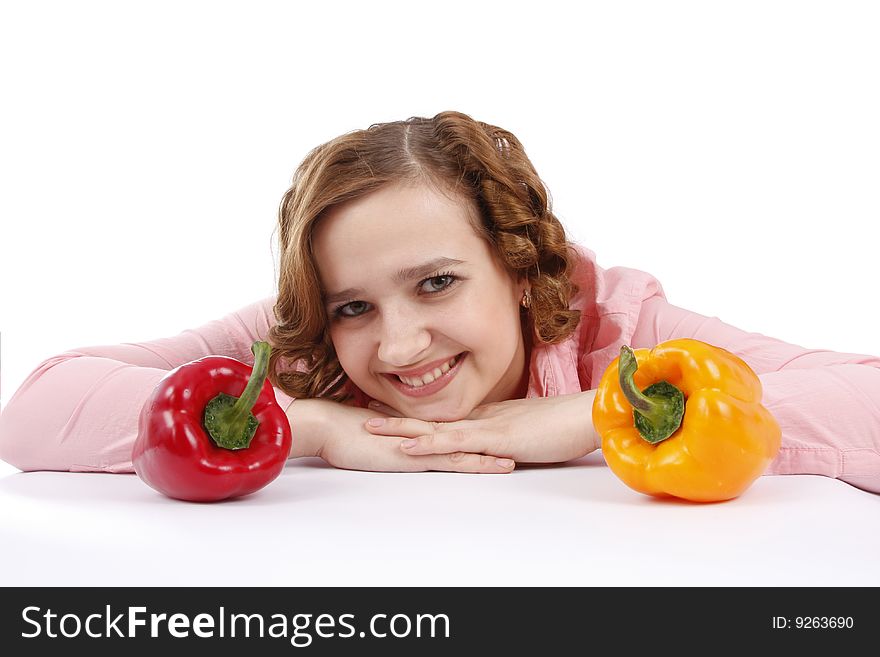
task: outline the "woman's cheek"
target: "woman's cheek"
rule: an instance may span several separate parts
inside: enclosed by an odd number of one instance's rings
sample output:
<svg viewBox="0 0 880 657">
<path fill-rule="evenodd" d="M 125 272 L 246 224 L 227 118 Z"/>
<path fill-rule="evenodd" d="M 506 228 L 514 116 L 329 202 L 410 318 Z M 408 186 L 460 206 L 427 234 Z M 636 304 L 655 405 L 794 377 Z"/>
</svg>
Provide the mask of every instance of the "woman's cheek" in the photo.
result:
<svg viewBox="0 0 880 657">
<path fill-rule="evenodd" d="M 357 335 L 357 332 L 344 328 L 331 328 L 330 333 L 331 340 L 338 360 L 343 369 L 349 377 L 361 379 L 364 373 L 368 371 L 369 355 L 365 353 L 367 350 L 365 341 Z"/>
</svg>

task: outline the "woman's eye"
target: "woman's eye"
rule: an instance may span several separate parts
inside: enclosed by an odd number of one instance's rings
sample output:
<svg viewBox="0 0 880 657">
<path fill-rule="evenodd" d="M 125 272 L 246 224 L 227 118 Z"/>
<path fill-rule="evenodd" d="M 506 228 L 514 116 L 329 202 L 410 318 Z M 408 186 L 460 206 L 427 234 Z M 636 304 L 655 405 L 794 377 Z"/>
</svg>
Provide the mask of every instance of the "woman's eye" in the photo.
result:
<svg viewBox="0 0 880 657">
<path fill-rule="evenodd" d="M 442 291 L 452 285 L 455 279 L 455 277 L 451 275 L 441 275 L 424 280 L 421 286 L 423 291 L 429 293 L 433 293 Z"/>
<path fill-rule="evenodd" d="M 459 277 L 452 274 L 443 274 L 425 279 L 419 284 L 419 289 L 422 294 L 439 294 L 450 289 L 459 282 Z M 333 311 L 334 316 L 342 318 L 353 318 L 358 317 L 371 310 L 371 306 L 368 302 L 362 301 L 352 301 L 337 307 Z"/>
<path fill-rule="evenodd" d="M 339 307 L 336 311 L 336 314 L 346 317 L 355 317 L 364 313 L 368 308 L 368 303 L 361 301 L 354 301 Z"/>
</svg>

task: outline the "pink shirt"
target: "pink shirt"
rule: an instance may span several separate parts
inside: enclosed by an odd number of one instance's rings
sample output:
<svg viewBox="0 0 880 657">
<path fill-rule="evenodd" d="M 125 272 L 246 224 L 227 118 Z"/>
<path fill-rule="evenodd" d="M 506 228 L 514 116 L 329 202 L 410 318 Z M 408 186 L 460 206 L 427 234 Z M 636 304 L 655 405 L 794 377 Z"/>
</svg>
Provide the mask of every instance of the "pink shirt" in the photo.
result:
<svg viewBox="0 0 880 657">
<path fill-rule="evenodd" d="M 621 267 L 602 269 L 591 250 L 577 246 L 579 257 L 573 279 L 581 287 L 570 306 L 583 311 L 579 328 L 568 340 L 556 345 L 536 345 L 531 356 L 529 396 L 552 396 L 592 389 L 624 343 L 636 348 L 651 347 L 670 338 L 691 337 L 725 348 L 744 359 L 761 378 L 764 393 L 763 402 L 782 426 L 782 448 L 766 474 L 814 474 L 837 478 L 868 491 L 880 493 L 880 357 L 807 349 L 756 333 L 749 333 L 719 321 L 669 304 L 658 280 L 643 271 Z M 251 344 L 264 338 L 274 321 L 272 296 L 207 324 L 172 337 L 141 343 L 79 348 L 45 359 L 26 379 L 0 414 L 0 458 L 22 470 L 133 473 L 131 456 L 140 408 L 162 376 L 177 366 L 208 355 L 225 355 L 252 364 Z M 276 398 L 284 409 L 294 400 L 276 389 Z M 364 405 L 365 396 L 355 389 L 357 403 Z"/>
</svg>

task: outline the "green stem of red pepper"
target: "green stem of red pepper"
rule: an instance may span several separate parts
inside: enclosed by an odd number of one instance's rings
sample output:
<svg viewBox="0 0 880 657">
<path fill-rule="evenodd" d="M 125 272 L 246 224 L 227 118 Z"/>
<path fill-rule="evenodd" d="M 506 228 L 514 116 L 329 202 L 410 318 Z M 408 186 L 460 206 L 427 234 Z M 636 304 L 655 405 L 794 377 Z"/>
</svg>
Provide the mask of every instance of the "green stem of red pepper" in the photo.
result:
<svg viewBox="0 0 880 657">
<path fill-rule="evenodd" d="M 623 345 L 620 351 L 619 368 L 619 383 L 622 391 L 633 408 L 634 424 L 643 439 L 653 444 L 659 443 L 672 435 L 681 425 L 685 408 L 685 399 L 681 390 L 666 381 L 654 383 L 643 391 L 639 390 L 634 381 L 634 375 L 638 368 L 637 360 L 633 351 L 629 346 Z"/>
<path fill-rule="evenodd" d="M 203 422 L 206 430 L 214 442 L 220 447 L 232 450 L 248 448 L 259 424 L 251 411 L 261 393 L 268 371 L 268 366 L 271 349 L 269 343 L 257 341 L 252 346 L 252 352 L 256 358 L 250 378 L 241 396 L 235 397 L 221 392 L 208 403 L 205 408 Z"/>
</svg>

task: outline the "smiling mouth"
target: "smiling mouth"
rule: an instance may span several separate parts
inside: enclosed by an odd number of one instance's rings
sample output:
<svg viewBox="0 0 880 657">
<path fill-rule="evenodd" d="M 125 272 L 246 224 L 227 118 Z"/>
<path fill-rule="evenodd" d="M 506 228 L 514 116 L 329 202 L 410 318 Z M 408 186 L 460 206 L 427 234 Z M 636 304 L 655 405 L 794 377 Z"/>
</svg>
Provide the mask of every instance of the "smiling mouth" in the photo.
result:
<svg viewBox="0 0 880 657">
<path fill-rule="evenodd" d="M 458 372 L 461 364 L 467 358 L 467 352 L 463 352 L 453 357 L 437 368 L 418 377 L 412 377 L 390 374 L 385 375 L 396 389 L 409 396 L 425 396 L 433 394 L 446 386 Z"/>
<path fill-rule="evenodd" d="M 419 388 L 429 384 L 440 378 L 458 363 L 462 354 L 458 354 L 442 365 L 429 372 L 417 377 L 410 377 L 399 375 L 393 375 L 403 383 L 413 388 Z"/>
</svg>

